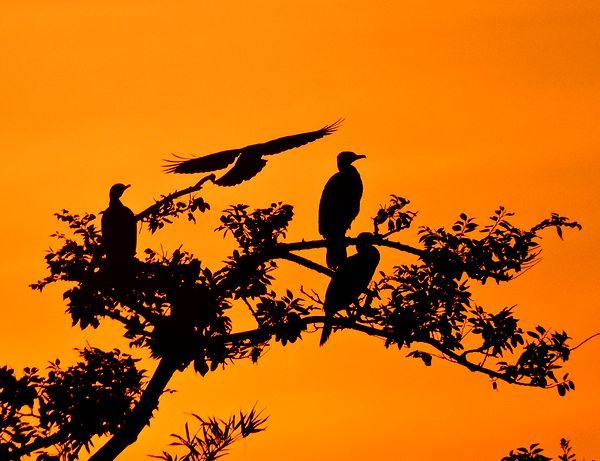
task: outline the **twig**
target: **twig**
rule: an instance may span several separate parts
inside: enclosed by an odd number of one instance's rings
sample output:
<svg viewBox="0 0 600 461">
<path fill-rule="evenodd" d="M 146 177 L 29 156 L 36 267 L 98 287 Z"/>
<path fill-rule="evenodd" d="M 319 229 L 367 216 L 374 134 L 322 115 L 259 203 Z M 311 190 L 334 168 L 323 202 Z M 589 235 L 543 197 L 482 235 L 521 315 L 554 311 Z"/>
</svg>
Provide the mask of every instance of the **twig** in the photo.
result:
<svg viewBox="0 0 600 461">
<path fill-rule="evenodd" d="M 570 348 L 570 351 L 573 351 L 577 349 L 584 344 L 592 339 L 597 336 L 600 336 L 600 332 L 598 332 L 590 336 L 581 342 L 576 346 L 572 348 Z"/>
<path fill-rule="evenodd" d="M 291 251 L 297 251 L 323 248 L 327 246 L 327 242 L 324 240 L 312 240 L 310 241 L 306 241 L 286 243 L 280 243 L 277 245 L 277 249 L 290 252 Z M 386 240 L 378 236 L 373 236 L 373 244 L 379 246 L 388 247 L 421 257 L 425 255 L 425 251 L 408 245 L 397 242 Z M 346 245 L 357 244 L 357 238 L 346 238 L 345 241 Z"/>
<path fill-rule="evenodd" d="M 315 290 L 311 290 L 312 292 L 313 293 L 308 293 L 302 285 L 300 288 L 301 293 L 308 297 L 310 299 L 317 304 L 323 305 L 323 301 L 320 298 L 318 294 Z"/>
<path fill-rule="evenodd" d="M 255 319 L 258 321 L 256 313 L 256 311 L 245 297 L 242 297 L 242 299 L 245 304 L 248 308 Z"/>
<path fill-rule="evenodd" d="M 158 211 L 164 204 L 169 202 L 175 199 L 180 197 L 200 190 L 206 182 L 210 180 L 214 182 L 217 177 L 213 174 L 209 174 L 201 179 L 194 185 L 189 187 L 172 193 L 165 196 L 160 200 L 155 202 L 155 203 L 136 215 L 135 217 L 138 222 L 145 219 L 152 214 Z"/>
</svg>

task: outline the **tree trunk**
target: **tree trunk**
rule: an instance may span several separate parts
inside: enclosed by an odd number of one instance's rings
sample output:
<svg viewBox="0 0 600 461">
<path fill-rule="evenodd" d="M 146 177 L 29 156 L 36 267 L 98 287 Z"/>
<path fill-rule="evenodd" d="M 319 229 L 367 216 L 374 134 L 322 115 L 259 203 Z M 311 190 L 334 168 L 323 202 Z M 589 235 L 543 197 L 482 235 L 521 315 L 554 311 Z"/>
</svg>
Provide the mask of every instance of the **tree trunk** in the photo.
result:
<svg viewBox="0 0 600 461">
<path fill-rule="evenodd" d="M 113 461 L 123 450 L 136 441 L 138 436 L 146 425 L 149 424 L 153 411 L 157 408 L 160 397 L 176 370 L 176 364 L 171 360 L 162 358 L 159 364 L 136 406 L 126 418 L 122 426 L 95 454 L 90 457 L 88 461 Z"/>
</svg>

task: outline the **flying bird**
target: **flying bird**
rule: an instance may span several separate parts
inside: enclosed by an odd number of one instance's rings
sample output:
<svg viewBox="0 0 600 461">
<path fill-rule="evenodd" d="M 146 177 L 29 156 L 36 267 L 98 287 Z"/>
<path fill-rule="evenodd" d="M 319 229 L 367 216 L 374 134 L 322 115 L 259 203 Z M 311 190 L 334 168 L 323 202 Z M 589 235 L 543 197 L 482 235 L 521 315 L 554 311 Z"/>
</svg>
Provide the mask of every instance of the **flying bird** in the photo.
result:
<svg viewBox="0 0 600 461">
<path fill-rule="evenodd" d="M 291 149 L 297 148 L 331 134 L 337 130 L 343 120 L 341 119 L 316 131 L 292 135 L 283 137 L 263 143 L 250 145 L 242 148 L 226 150 L 196 158 L 186 159 L 178 156 L 174 159 L 168 159 L 164 169 L 167 173 L 188 174 L 210 172 L 223 169 L 235 162 L 232 168 L 213 183 L 222 186 L 233 186 L 252 178 L 262 170 L 267 162 L 262 156 L 277 154 Z"/>
<path fill-rule="evenodd" d="M 121 197 L 126 189 L 131 186 L 118 183 L 111 187 L 109 195 L 110 199 L 109 206 L 102 214 L 101 222 L 102 238 L 102 245 L 108 261 L 111 266 L 122 266 L 132 261 L 136 254 L 137 234 L 137 226 L 135 216 L 133 212 L 121 202 Z"/>
<path fill-rule="evenodd" d="M 327 241 L 327 266 L 334 269 L 342 264 L 347 256 L 345 241 L 345 234 L 360 211 L 360 202 L 363 191 L 363 184 L 359 173 L 352 163 L 358 159 L 365 158 L 365 155 L 359 155 L 353 152 L 346 151 L 338 154 L 337 159 L 338 172 L 331 177 L 326 184 L 322 193 L 319 206 L 319 232 Z"/>
<path fill-rule="evenodd" d="M 320 340 L 320 346 L 324 345 L 332 331 L 331 321 L 335 313 L 348 307 L 357 300 L 360 295 L 366 290 L 374 274 L 380 259 L 379 251 L 372 244 L 372 234 L 365 232 L 358 235 L 356 245 L 357 253 L 347 258 L 340 266 L 334 274 L 328 286 L 325 297 L 324 304 L 325 319 Z"/>
</svg>

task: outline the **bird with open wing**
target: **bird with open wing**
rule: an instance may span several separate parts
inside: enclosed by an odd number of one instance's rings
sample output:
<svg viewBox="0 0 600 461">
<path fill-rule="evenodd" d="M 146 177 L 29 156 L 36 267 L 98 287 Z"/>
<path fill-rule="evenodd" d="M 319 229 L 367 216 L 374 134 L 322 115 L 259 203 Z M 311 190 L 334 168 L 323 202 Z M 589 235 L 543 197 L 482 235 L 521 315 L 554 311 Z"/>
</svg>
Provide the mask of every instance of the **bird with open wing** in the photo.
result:
<svg viewBox="0 0 600 461">
<path fill-rule="evenodd" d="M 337 130 L 343 120 L 341 119 L 333 123 L 315 131 L 286 136 L 262 143 L 250 145 L 242 148 L 225 150 L 199 157 L 186 159 L 176 156 L 172 159 L 168 159 L 164 168 L 167 173 L 186 174 L 205 173 L 224 169 L 233 163 L 233 167 L 222 176 L 214 181 L 219 186 L 232 186 L 237 185 L 256 176 L 265 166 L 267 162 L 263 157 L 276 154 L 299 147 L 322 138 L 331 134 Z"/>
</svg>

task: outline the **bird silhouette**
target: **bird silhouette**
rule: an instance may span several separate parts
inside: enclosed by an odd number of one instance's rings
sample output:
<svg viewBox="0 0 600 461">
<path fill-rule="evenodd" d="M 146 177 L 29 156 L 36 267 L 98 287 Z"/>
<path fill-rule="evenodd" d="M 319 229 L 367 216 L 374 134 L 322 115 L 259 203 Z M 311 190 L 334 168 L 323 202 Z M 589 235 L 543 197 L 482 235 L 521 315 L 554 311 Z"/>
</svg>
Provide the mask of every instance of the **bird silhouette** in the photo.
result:
<svg viewBox="0 0 600 461">
<path fill-rule="evenodd" d="M 167 173 L 190 174 L 216 171 L 225 168 L 236 161 L 232 168 L 218 179 L 214 180 L 215 184 L 222 186 L 233 186 L 252 178 L 262 170 L 267 162 L 262 156 L 277 154 L 293 148 L 297 148 L 331 134 L 336 131 L 343 120 L 341 119 L 316 131 L 286 136 L 263 143 L 250 145 L 242 148 L 226 150 L 196 158 L 186 159 L 178 156 L 174 159 L 169 159 L 164 168 Z"/>
<path fill-rule="evenodd" d="M 319 208 L 319 232 L 327 241 L 327 265 L 331 268 L 337 268 L 346 258 L 345 234 L 360 211 L 360 202 L 363 191 L 363 186 L 360 175 L 352 163 L 356 160 L 366 156 L 345 151 L 338 154 L 337 159 L 338 172 L 331 177 L 326 184 L 321 196 Z"/>
<path fill-rule="evenodd" d="M 119 183 L 112 186 L 109 193 L 110 199 L 109 206 L 102 214 L 101 224 L 102 234 L 102 245 L 107 258 L 108 265 L 114 268 L 118 266 L 122 267 L 131 262 L 134 258 L 136 253 L 137 233 L 137 226 L 135 216 L 133 212 L 121 202 L 121 197 L 126 189 L 131 186 Z"/>
<path fill-rule="evenodd" d="M 325 320 L 320 341 L 321 346 L 325 344 L 332 331 L 331 321 L 335 313 L 348 307 L 357 300 L 360 295 L 366 290 L 374 274 L 380 259 L 379 251 L 372 244 L 372 234 L 365 232 L 358 235 L 356 245 L 357 253 L 349 257 L 344 261 L 333 275 L 326 292 L 324 303 Z"/>
</svg>

